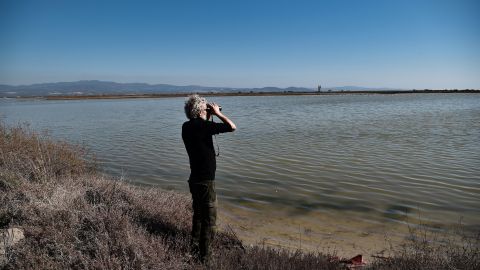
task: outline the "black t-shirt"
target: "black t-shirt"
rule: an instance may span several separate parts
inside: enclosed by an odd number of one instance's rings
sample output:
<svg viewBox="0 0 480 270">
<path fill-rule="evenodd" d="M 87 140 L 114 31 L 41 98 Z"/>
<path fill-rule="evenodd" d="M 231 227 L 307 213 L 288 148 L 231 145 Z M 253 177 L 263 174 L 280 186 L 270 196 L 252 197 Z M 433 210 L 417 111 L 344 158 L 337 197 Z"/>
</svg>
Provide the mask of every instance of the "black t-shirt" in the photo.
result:
<svg viewBox="0 0 480 270">
<path fill-rule="evenodd" d="M 195 118 L 184 123 L 182 127 L 182 137 L 189 157 L 191 172 L 189 180 L 191 182 L 197 182 L 207 180 L 214 180 L 215 178 L 216 163 L 214 147 L 213 146 L 212 135 L 227 132 L 232 132 L 231 126 L 224 123 L 217 123 L 208 121 L 201 118 Z"/>
</svg>

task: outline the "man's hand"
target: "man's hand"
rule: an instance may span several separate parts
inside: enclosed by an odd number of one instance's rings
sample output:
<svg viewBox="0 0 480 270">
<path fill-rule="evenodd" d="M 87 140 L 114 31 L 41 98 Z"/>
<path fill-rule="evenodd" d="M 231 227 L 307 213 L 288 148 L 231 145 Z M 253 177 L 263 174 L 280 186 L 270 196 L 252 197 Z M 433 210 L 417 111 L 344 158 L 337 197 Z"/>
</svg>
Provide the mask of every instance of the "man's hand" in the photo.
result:
<svg viewBox="0 0 480 270">
<path fill-rule="evenodd" d="M 217 116 L 223 123 L 227 124 L 231 127 L 232 131 L 235 131 L 236 129 L 236 125 L 227 117 L 221 113 L 219 105 L 215 103 L 210 103 L 206 106 L 210 107 L 210 110 L 209 110 L 212 114 Z"/>
<path fill-rule="evenodd" d="M 206 105 L 212 109 L 210 110 L 213 115 L 221 115 L 221 113 L 219 105 L 213 102 L 212 103 L 208 103 L 210 104 Z"/>
</svg>

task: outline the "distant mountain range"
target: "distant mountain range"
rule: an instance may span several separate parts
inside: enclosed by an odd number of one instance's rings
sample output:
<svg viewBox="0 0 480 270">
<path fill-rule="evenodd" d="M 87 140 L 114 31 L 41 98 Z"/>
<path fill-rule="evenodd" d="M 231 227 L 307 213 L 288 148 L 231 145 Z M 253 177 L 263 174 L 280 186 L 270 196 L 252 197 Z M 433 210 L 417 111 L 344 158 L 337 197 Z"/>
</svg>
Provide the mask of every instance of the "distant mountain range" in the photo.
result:
<svg viewBox="0 0 480 270">
<path fill-rule="evenodd" d="M 276 87 L 248 88 L 218 87 L 213 87 L 193 85 L 181 86 L 165 84 L 129 83 L 121 83 L 105 81 L 91 80 L 81 80 L 83 81 L 47 83 L 14 86 L 8 85 L 0 85 L 0 97 L 27 97 L 44 96 L 67 95 L 98 95 L 107 94 L 120 95 L 137 94 L 188 93 L 196 92 L 199 93 L 207 93 L 211 92 L 216 93 L 253 92 L 313 92 L 317 90 L 316 88 L 295 87 L 282 88 Z M 399 90 L 398 89 L 388 88 L 369 88 L 353 86 L 322 88 L 322 91 L 366 91 L 370 90 L 381 91 Z"/>
</svg>

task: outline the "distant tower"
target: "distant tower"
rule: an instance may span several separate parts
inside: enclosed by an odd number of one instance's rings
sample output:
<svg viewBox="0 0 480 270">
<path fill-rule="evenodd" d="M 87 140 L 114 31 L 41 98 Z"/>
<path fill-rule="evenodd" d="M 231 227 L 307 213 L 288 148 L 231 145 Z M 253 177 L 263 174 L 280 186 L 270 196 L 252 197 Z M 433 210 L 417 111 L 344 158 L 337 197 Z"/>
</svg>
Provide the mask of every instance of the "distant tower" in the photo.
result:
<svg viewBox="0 0 480 270">
<path fill-rule="evenodd" d="M 321 85 L 318 85 L 317 90 L 319 92 L 321 92 Z"/>
</svg>

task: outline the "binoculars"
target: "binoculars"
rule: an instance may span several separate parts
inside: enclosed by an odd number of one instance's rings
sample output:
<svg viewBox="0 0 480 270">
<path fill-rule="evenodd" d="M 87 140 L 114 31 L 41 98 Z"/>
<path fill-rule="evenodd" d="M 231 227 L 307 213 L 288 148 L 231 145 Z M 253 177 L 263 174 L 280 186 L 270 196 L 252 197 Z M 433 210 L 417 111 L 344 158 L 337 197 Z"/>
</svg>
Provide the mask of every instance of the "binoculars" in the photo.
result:
<svg viewBox="0 0 480 270">
<path fill-rule="evenodd" d="M 211 112 L 212 110 L 211 106 L 209 105 L 207 105 L 207 109 L 206 110 L 207 112 Z M 219 106 L 219 110 L 222 111 L 222 106 Z"/>
</svg>

